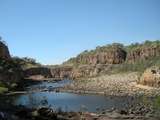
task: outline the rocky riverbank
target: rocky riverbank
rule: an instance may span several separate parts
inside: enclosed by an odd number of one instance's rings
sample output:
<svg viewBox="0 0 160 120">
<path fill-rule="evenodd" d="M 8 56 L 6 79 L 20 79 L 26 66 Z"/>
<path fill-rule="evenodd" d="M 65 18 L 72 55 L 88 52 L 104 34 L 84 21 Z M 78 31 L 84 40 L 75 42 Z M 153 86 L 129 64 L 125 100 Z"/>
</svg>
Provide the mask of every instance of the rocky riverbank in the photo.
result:
<svg viewBox="0 0 160 120">
<path fill-rule="evenodd" d="M 0 119 L 3 120 L 118 120 L 132 120 L 159 120 L 160 117 L 158 115 L 152 108 L 147 108 L 143 105 L 138 104 L 131 108 L 118 110 L 116 109 L 106 110 L 100 113 L 79 112 L 65 112 L 60 110 L 56 110 L 49 108 L 43 107 L 41 108 L 29 109 L 22 106 L 12 107 L 12 111 L 11 109 L 0 111 Z"/>
<path fill-rule="evenodd" d="M 141 95 L 154 96 L 159 95 L 160 88 L 150 87 L 145 86 L 137 84 L 137 82 L 139 79 L 139 74 L 136 72 L 132 72 L 128 73 L 123 73 L 119 74 L 105 75 L 97 77 L 91 78 L 87 78 L 79 80 L 74 80 L 71 84 L 67 85 L 63 88 L 60 89 L 60 91 L 64 91 L 77 93 L 81 93 L 98 94 L 106 95 L 122 96 L 126 96 Z"/>
</svg>

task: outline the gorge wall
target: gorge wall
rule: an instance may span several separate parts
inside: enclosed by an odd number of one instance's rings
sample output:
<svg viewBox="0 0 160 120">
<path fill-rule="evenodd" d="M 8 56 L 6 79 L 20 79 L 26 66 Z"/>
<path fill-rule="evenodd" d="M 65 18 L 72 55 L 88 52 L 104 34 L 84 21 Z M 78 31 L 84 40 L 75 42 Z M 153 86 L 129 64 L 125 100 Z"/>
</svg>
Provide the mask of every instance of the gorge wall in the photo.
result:
<svg viewBox="0 0 160 120">
<path fill-rule="evenodd" d="M 83 64 L 95 64 L 93 65 L 100 64 L 121 64 L 126 62 L 133 63 L 137 61 L 138 60 L 146 60 L 155 57 L 159 57 L 160 55 L 160 42 L 158 39 L 157 41 L 150 42 L 152 41 L 147 41 L 141 44 L 134 44 L 127 46 L 123 46 L 122 44 L 116 43 L 110 45 L 99 47 L 98 47 L 94 50 L 89 51 L 85 51 L 78 55 L 77 57 L 69 59 L 68 61 L 64 62 L 65 65 L 70 64 L 82 65 Z"/>
<path fill-rule="evenodd" d="M 146 43 L 140 44 L 135 44 L 127 46 L 123 46 L 122 44 L 115 43 L 110 45 L 99 47 L 98 47 L 94 50 L 89 51 L 85 51 L 80 54 L 76 57 L 72 58 L 65 62 L 61 65 L 57 67 L 52 68 L 31 68 L 27 70 L 25 72 L 27 76 L 40 74 L 44 76 L 45 77 L 62 78 L 70 78 L 75 79 L 85 77 L 93 77 L 102 74 L 108 73 L 113 71 L 113 69 L 119 69 L 120 67 L 124 68 L 122 67 L 132 64 L 136 64 L 137 61 L 142 61 L 140 62 L 150 59 L 154 59 L 154 57 L 159 57 L 160 55 L 160 41 L 155 41 L 151 42 L 149 41 L 144 42 Z"/>
<path fill-rule="evenodd" d="M 70 67 L 63 67 L 65 66 L 61 67 L 60 66 L 58 67 L 52 68 L 42 67 L 38 67 L 26 69 L 24 72 L 25 73 L 25 77 L 28 78 L 30 77 L 31 78 L 35 76 L 35 77 L 37 80 L 36 75 L 38 78 L 40 74 L 42 77 L 40 79 L 43 78 L 41 79 L 46 78 L 52 78 L 59 79 L 68 78 L 72 78 L 72 72 L 73 70 L 72 69 L 74 68 Z"/>
<path fill-rule="evenodd" d="M 124 62 L 126 58 L 126 51 L 122 48 L 120 44 L 114 44 L 110 45 L 101 47 L 98 47 L 94 50 L 89 51 L 85 51 L 77 56 L 78 57 L 72 58 L 63 64 L 88 64 L 92 65 L 101 64 L 120 64 Z"/>
<path fill-rule="evenodd" d="M 150 45 L 144 45 L 146 44 L 138 46 L 133 49 L 132 50 L 128 52 L 127 57 L 127 61 L 131 62 L 132 63 L 136 62 L 138 60 L 145 60 L 155 57 L 159 57 L 160 55 L 160 45 L 158 43 L 156 44 L 151 43 Z"/>
</svg>

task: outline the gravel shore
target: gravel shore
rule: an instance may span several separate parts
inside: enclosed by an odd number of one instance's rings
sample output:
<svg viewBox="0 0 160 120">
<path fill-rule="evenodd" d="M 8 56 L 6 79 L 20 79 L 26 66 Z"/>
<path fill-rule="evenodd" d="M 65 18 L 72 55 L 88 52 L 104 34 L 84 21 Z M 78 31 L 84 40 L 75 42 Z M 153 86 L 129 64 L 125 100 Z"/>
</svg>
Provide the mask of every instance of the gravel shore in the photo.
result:
<svg viewBox="0 0 160 120">
<path fill-rule="evenodd" d="M 136 95 L 143 95 L 152 96 L 159 95 L 160 88 L 149 87 L 141 85 L 138 85 L 137 83 L 139 76 L 140 75 L 136 72 L 133 72 L 129 73 L 123 73 L 119 74 L 105 75 L 93 78 L 87 78 L 79 80 L 74 80 L 74 82 L 68 85 L 63 88 L 60 89 L 60 91 L 64 91 L 78 93 L 97 94 L 108 95 L 123 96 L 127 95 L 131 96 Z"/>
</svg>

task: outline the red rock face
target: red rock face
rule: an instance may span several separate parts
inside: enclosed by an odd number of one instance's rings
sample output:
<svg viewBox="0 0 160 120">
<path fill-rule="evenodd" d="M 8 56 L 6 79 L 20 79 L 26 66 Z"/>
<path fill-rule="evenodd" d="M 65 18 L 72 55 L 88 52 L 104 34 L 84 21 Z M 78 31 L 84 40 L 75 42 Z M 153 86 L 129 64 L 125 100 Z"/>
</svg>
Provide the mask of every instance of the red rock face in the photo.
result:
<svg viewBox="0 0 160 120">
<path fill-rule="evenodd" d="M 88 64 L 96 65 L 97 64 L 120 64 L 124 62 L 126 58 L 126 53 L 123 49 L 119 48 L 113 48 L 113 49 L 102 52 L 98 52 L 92 55 L 93 54 L 89 55 L 91 54 L 83 55 L 81 55 L 76 58 L 77 63 Z"/>
<path fill-rule="evenodd" d="M 33 68 L 29 71 L 29 75 L 36 74 L 44 75 L 44 76 L 63 79 L 64 78 L 72 78 L 74 79 L 84 77 L 92 77 L 98 75 L 102 73 L 107 73 L 112 70 L 111 67 L 116 66 L 120 66 L 116 64 L 121 64 L 125 62 L 130 62 L 134 63 L 138 60 L 145 60 L 154 57 L 160 56 L 160 45 L 158 44 L 154 45 L 154 44 L 149 45 L 143 44 L 145 45 L 141 44 L 143 45 L 139 45 L 133 48 L 127 53 L 128 50 L 126 48 L 126 50 L 122 47 L 116 46 L 118 45 L 114 45 L 107 47 L 102 47 L 98 48 L 95 50 L 87 52 L 87 51 L 84 52 L 75 58 L 70 59 L 70 60 L 65 63 L 65 66 L 59 66 L 54 68 L 46 69 L 47 68 L 42 69 L 42 68 L 34 70 Z M 65 67 L 69 64 L 73 66 L 71 67 Z"/>
<path fill-rule="evenodd" d="M 147 47 L 142 47 L 142 48 L 130 51 L 127 55 L 127 61 L 130 62 L 134 63 L 136 60 L 146 60 L 152 57 L 155 57 L 160 56 L 160 46 L 154 46 L 156 47 L 149 46 Z"/>
<path fill-rule="evenodd" d="M 4 43 L 0 42 L 0 58 L 6 59 L 10 59 L 11 58 L 8 48 Z"/>
</svg>

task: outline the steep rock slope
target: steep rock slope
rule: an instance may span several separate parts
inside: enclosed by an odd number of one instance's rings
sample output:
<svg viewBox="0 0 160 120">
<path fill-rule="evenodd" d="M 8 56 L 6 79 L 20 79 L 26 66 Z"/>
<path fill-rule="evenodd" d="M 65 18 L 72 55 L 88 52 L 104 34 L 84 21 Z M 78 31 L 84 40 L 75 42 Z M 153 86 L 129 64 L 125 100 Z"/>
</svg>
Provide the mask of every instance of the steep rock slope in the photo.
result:
<svg viewBox="0 0 160 120">
<path fill-rule="evenodd" d="M 159 41 L 149 42 L 151 41 L 147 41 L 143 44 L 140 44 L 135 46 L 131 49 L 129 51 L 127 55 L 127 61 L 130 62 L 134 63 L 135 62 L 138 60 L 146 60 L 151 58 L 160 56 L 160 43 Z"/>
<path fill-rule="evenodd" d="M 122 45 L 120 44 L 116 44 L 116 43 L 114 44 L 101 47 L 98 47 L 94 50 L 89 51 L 85 51 L 77 56 L 76 58 L 72 58 L 63 64 L 90 64 L 94 65 L 99 64 L 120 64 L 124 62 L 126 58 L 126 51 L 124 50 Z"/>
</svg>

